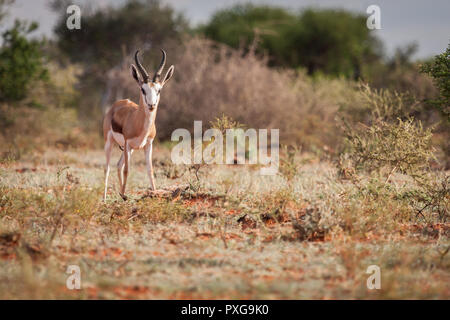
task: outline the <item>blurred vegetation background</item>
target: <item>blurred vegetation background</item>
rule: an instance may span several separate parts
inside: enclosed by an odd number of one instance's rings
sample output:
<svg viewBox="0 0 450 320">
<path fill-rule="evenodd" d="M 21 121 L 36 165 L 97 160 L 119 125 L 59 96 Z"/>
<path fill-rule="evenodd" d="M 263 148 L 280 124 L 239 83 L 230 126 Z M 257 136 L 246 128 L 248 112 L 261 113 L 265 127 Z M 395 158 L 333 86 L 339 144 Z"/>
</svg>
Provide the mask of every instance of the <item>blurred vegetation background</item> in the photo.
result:
<svg viewBox="0 0 450 320">
<path fill-rule="evenodd" d="M 436 151 L 435 167 L 450 168 L 449 123 L 449 50 L 427 61 L 411 61 L 417 47 L 413 44 L 399 49 L 392 58 L 385 55 L 382 42 L 366 27 L 366 16 L 342 10 L 312 9 L 295 12 L 279 7 L 246 5 L 238 5 L 216 12 L 206 24 L 193 28 L 183 14 L 156 0 L 131 0 L 118 7 L 109 7 L 98 10 L 88 6 L 82 8 L 81 30 L 69 30 L 66 26 L 67 10 L 70 0 L 53 0 L 50 7 L 60 15 L 52 39 L 37 39 L 30 36 L 39 25 L 32 21 L 18 21 L 2 34 L 0 53 L 0 142 L 4 147 L 1 152 L 2 161 L 17 159 L 30 152 L 39 152 L 48 147 L 66 148 L 98 148 L 102 146 L 101 127 L 102 115 L 114 100 L 126 98 L 138 101 L 138 90 L 128 71 L 136 48 L 144 50 L 144 64 L 154 71 L 160 59 L 159 47 L 168 51 L 168 64 L 176 65 L 174 78 L 162 94 L 157 123 L 159 140 L 167 140 L 174 129 L 182 127 L 192 130 L 194 120 L 202 120 L 206 123 L 223 114 L 254 128 L 280 128 L 280 141 L 321 155 L 336 156 L 348 147 L 349 129 L 359 125 L 372 126 L 379 120 L 392 125 L 394 129 L 412 119 L 424 130 L 432 130 L 431 142 Z M 13 0 L 0 0 L 0 24 L 4 26 L 4 18 Z"/>
</svg>

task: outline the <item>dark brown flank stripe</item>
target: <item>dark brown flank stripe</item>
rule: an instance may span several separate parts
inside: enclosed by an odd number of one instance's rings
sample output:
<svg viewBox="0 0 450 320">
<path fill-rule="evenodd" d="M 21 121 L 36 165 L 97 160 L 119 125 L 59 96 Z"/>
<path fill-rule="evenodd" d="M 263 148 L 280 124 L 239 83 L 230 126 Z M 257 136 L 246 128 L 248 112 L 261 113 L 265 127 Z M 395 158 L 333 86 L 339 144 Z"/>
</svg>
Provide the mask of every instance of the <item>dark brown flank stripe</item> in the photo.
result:
<svg viewBox="0 0 450 320">
<path fill-rule="evenodd" d="M 113 131 L 118 133 L 122 134 L 122 126 L 115 121 L 114 116 L 114 114 L 111 121 L 111 126 Z"/>
</svg>

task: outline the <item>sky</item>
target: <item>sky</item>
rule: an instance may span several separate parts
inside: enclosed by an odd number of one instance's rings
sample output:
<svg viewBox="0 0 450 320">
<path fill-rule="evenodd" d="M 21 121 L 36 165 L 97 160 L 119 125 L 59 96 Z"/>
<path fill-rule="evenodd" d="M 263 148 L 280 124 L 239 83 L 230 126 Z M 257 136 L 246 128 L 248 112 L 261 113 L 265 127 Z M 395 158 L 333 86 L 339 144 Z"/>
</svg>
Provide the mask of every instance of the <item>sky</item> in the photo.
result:
<svg viewBox="0 0 450 320">
<path fill-rule="evenodd" d="M 373 30 L 375 34 L 383 40 L 387 54 L 391 55 L 397 47 L 405 46 L 413 42 L 418 44 L 418 50 L 414 58 L 422 59 L 438 54 L 444 51 L 450 41 L 450 0 L 444 0 L 348 0 L 240 0 L 162 0 L 163 3 L 167 3 L 186 16 L 193 26 L 207 22 L 215 11 L 226 8 L 238 3 L 246 3 L 274 5 L 284 7 L 295 12 L 308 7 L 331 8 L 341 8 L 365 14 L 368 6 L 374 4 L 379 6 L 381 11 L 381 30 Z M 57 17 L 50 9 L 48 5 L 48 0 L 17 0 L 11 8 L 7 17 L 7 23 L 12 23 L 15 18 L 38 21 L 40 25 L 37 34 L 52 37 L 52 29 Z M 110 5 L 119 5 L 126 0 L 98 0 L 93 2 L 99 7 Z M 88 0 L 79 0 L 72 3 L 84 3 Z"/>
</svg>

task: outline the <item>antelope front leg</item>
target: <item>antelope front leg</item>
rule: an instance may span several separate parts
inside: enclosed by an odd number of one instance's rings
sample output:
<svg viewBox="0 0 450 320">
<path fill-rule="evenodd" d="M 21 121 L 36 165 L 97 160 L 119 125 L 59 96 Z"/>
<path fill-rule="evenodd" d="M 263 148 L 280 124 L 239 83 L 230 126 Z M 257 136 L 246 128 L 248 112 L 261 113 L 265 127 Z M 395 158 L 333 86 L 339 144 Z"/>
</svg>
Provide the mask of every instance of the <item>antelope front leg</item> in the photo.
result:
<svg viewBox="0 0 450 320">
<path fill-rule="evenodd" d="M 124 153 L 126 152 L 123 152 L 117 164 L 118 177 L 119 181 L 119 192 L 122 192 L 123 171 L 124 167 Z"/>
<path fill-rule="evenodd" d="M 123 152 L 118 162 L 117 163 L 117 167 L 119 183 L 119 193 L 123 192 L 122 191 L 123 178 L 124 162 L 124 156 L 125 152 Z M 131 156 L 133 152 L 133 148 L 130 152 L 130 156 Z"/>
<path fill-rule="evenodd" d="M 106 201 L 107 191 L 108 184 L 108 180 L 110 169 L 110 165 L 109 167 L 110 162 L 112 147 L 111 135 L 109 134 L 108 134 L 106 143 L 104 148 L 106 157 L 105 175 L 104 188 L 104 192 L 103 201 Z"/>
<path fill-rule="evenodd" d="M 124 200 L 126 200 L 125 192 L 127 180 L 129 169 L 130 164 L 131 154 L 132 153 L 128 144 L 126 140 L 125 142 L 124 155 L 124 160 L 123 179 L 122 184 L 121 195 Z"/>
<path fill-rule="evenodd" d="M 145 154 L 146 162 L 147 172 L 150 182 L 150 189 L 152 190 L 156 190 L 155 184 L 154 181 L 154 177 L 152 161 L 152 141 L 150 141 L 146 144 L 145 149 Z"/>
</svg>

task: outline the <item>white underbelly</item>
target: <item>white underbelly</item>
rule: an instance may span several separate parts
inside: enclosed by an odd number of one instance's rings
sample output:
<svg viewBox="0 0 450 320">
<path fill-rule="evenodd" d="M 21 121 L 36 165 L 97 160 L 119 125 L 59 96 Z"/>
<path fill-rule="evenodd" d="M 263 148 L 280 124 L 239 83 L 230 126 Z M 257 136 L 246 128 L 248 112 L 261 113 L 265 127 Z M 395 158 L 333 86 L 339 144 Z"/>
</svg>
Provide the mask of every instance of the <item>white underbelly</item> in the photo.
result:
<svg viewBox="0 0 450 320">
<path fill-rule="evenodd" d="M 135 149 L 143 149 L 146 144 L 148 139 L 148 135 L 144 135 L 146 136 L 141 136 L 130 139 L 128 141 L 130 148 Z M 125 140 L 123 135 L 119 133 L 115 132 L 111 130 L 110 133 L 111 131 L 112 136 L 116 143 L 120 145 L 123 148 L 125 144 Z"/>
<path fill-rule="evenodd" d="M 129 140 L 128 141 L 129 144 L 131 148 L 136 149 L 141 149 L 146 145 L 147 141 L 147 139 L 148 135 L 144 135 L 146 136 L 141 136 L 133 138 Z"/>
</svg>

